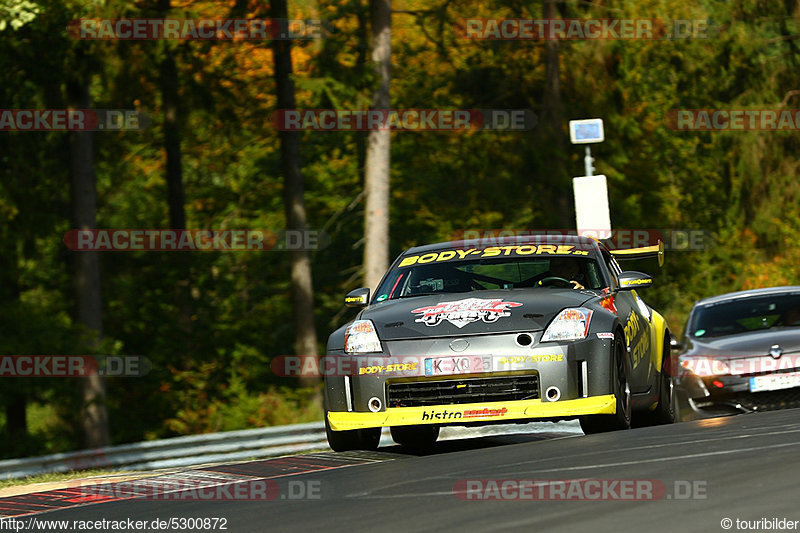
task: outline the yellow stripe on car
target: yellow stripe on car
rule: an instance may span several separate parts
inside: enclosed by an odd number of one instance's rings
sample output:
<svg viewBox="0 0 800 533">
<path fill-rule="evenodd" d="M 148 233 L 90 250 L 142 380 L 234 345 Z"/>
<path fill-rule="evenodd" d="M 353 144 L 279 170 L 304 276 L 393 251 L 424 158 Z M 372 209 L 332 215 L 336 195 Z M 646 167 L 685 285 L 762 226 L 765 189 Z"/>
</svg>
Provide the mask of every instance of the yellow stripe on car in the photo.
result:
<svg viewBox="0 0 800 533">
<path fill-rule="evenodd" d="M 381 412 L 328 412 L 328 422 L 334 431 L 406 425 L 481 422 L 497 420 L 509 420 L 566 417 L 594 414 L 616 414 L 616 399 L 614 394 L 553 402 L 547 402 L 540 399 L 436 406 L 388 408 Z"/>
</svg>

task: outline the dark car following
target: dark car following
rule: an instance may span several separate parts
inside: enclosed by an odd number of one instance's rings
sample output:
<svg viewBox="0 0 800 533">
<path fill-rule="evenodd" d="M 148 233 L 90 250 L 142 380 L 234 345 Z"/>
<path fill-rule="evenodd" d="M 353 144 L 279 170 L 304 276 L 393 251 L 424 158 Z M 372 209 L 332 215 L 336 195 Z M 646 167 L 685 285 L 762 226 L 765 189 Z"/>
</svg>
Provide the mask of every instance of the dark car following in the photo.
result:
<svg viewBox="0 0 800 533">
<path fill-rule="evenodd" d="M 677 416 L 681 420 L 794 407 L 800 407 L 800 286 L 788 286 L 738 292 L 716 296 L 696 302 L 689 316 L 681 341 L 674 346 L 680 352 L 675 361 L 675 395 Z"/>
</svg>

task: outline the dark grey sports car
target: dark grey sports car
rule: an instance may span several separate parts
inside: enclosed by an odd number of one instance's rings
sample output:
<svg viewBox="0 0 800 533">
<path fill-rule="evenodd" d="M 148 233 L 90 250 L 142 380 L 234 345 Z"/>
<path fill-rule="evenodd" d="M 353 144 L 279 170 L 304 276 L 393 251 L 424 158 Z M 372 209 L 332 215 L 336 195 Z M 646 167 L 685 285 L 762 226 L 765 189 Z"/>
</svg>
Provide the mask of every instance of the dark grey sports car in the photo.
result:
<svg viewBox="0 0 800 533">
<path fill-rule="evenodd" d="M 675 347 L 681 352 L 676 360 L 675 395 L 677 415 L 683 420 L 738 413 L 800 406 L 800 286 L 788 286 L 731 293 L 709 298 L 696 302 L 689 316 L 682 340 Z"/>
<path fill-rule="evenodd" d="M 653 278 L 640 272 L 623 272 L 612 254 L 602 243 L 585 237 L 517 237 L 488 247 L 463 241 L 436 244 L 409 249 L 394 261 L 371 299 L 369 288 L 355 289 L 344 298 L 347 305 L 363 307 L 356 319 L 334 332 L 328 340 L 327 357 L 348 358 L 348 375 L 325 375 L 325 416 L 329 443 L 334 450 L 376 448 L 381 427 L 390 427 L 395 442 L 411 447 L 427 447 L 436 440 L 440 426 L 578 419 L 586 433 L 629 428 L 632 422 L 663 423 L 673 422 L 671 380 L 665 376 L 669 357 L 669 332 L 664 318 L 643 302 L 636 290 L 650 285 Z M 626 257 L 661 256 L 663 248 L 655 247 L 615 252 Z"/>
</svg>

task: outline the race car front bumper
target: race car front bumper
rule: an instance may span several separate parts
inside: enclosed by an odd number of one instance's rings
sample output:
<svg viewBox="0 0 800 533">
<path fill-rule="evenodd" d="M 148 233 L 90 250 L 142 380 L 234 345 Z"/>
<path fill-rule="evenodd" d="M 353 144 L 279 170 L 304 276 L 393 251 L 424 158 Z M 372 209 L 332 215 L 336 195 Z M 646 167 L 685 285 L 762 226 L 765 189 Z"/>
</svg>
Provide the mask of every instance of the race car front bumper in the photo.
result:
<svg viewBox="0 0 800 533">
<path fill-rule="evenodd" d="M 332 360 L 350 363 L 349 375 L 325 375 L 325 402 L 327 421 L 333 431 L 367 428 L 430 424 L 435 425 L 479 425 L 500 422 L 571 419 L 585 415 L 615 413 L 616 405 L 612 382 L 611 339 L 594 336 L 577 342 L 538 344 L 542 332 L 530 332 L 530 344 L 519 344 L 516 333 L 463 337 L 469 344 L 469 350 L 455 352 L 451 345 L 453 338 L 435 338 L 384 342 L 387 353 L 367 356 L 351 356 L 328 351 Z"/>
<path fill-rule="evenodd" d="M 543 401 L 539 399 L 451 405 L 389 408 L 378 412 L 342 412 L 332 411 L 327 413 L 328 422 L 332 430 L 338 431 L 379 427 L 434 424 L 439 425 L 461 425 L 474 422 L 483 423 L 504 420 L 510 421 L 530 419 L 570 418 L 583 415 L 598 414 L 616 414 L 616 397 L 612 394 L 607 395 L 554 402 Z"/>
<path fill-rule="evenodd" d="M 751 392 L 750 381 L 753 376 L 726 375 L 703 378 L 695 376 L 683 376 L 675 379 L 675 392 L 681 421 L 683 421 L 761 411 L 800 407 L 800 387 L 795 387 L 757 392 Z"/>
</svg>

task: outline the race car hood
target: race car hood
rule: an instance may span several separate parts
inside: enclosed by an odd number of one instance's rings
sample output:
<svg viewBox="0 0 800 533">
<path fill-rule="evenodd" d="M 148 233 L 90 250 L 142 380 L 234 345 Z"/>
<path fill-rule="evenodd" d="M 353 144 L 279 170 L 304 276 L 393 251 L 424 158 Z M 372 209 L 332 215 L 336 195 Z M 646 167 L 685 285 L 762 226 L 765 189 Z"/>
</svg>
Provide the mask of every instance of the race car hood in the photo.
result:
<svg viewBox="0 0 800 533">
<path fill-rule="evenodd" d="M 779 345 L 783 353 L 800 353 L 800 328 L 778 328 L 753 332 L 742 333 L 716 338 L 700 339 L 690 338 L 686 351 L 680 355 L 693 355 L 731 357 L 741 357 L 768 356 L 772 345 Z"/>
<path fill-rule="evenodd" d="M 558 312 L 568 307 L 578 307 L 595 296 L 589 293 L 566 289 L 537 288 L 525 290 L 480 291 L 465 293 L 449 293 L 419 296 L 390 300 L 374 304 L 364 309 L 359 318 L 372 320 L 382 341 L 425 337 L 457 336 L 524 331 L 530 332 L 543 330 Z"/>
</svg>

